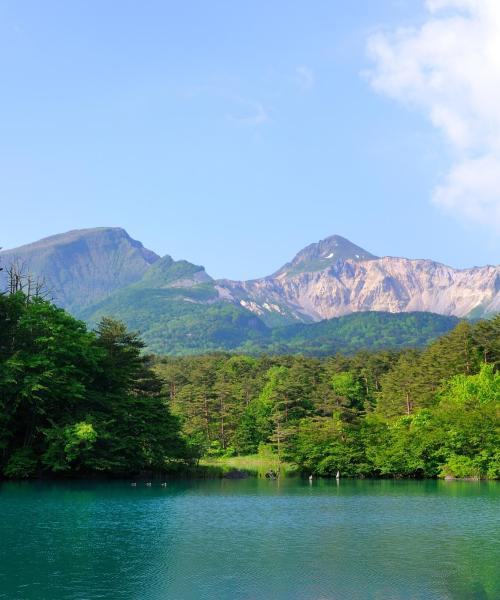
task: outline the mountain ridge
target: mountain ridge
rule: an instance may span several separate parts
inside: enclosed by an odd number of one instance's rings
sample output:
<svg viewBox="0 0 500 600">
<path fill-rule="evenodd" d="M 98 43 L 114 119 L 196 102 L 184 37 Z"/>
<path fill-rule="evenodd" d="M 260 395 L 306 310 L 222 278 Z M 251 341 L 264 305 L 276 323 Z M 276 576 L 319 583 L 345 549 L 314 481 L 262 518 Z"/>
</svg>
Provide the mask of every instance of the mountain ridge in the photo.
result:
<svg viewBox="0 0 500 600">
<path fill-rule="evenodd" d="M 481 317 L 500 311 L 500 266 L 491 266 L 456 269 L 429 259 L 410 259 L 402 257 L 378 257 L 336 234 L 307 246 L 296 254 L 292 260 L 267 277 L 246 281 L 212 278 L 203 267 L 184 260 L 175 260 L 169 255 L 161 257 L 129 236 L 124 229 L 106 227 L 72 231 L 49 237 L 16 249 L 0 251 L 0 263 L 18 258 L 27 263 L 31 272 L 45 277 L 55 289 L 56 302 L 92 325 L 103 316 L 112 316 L 123 320 L 131 327 L 140 331 L 151 348 L 168 352 L 171 347 L 177 352 L 236 348 L 249 343 L 271 348 L 264 340 L 271 329 L 300 323 L 309 324 L 353 314 L 377 312 L 394 314 L 419 312 L 450 317 Z M 322 325 L 318 331 L 333 331 Z M 407 335 L 406 340 L 418 339 L 413 335 Z"/>
<path fill-rule="evenodd" d="M 77 314 L 82 307 L 107 297 L 115 291 L 139 280 L 145 273 L 160 257 L 152 251 L 145 248 L 142 243 L 130 237 L 124 229 L 115 227 L 102 227 L 76 230 L 54 235 L 19 247 L 0 251 L 0 259 L 4 264 L 18 263 L 19 267 L 45 279 L 46 284 L 58 304 Z"/>
<path fill-rule="evenodd" d="M 491 266 L 456 269 L 429 259 L 410 259 L 399 257 L 384 257 L 365 260 L 340 259 L 323 270 L 286 274 L 280 277 L 269 277 L 248 281 L 222 280 L 221 285 L 225 290 L 226 296 L 247 306 L 261 317 L 268 318 L 270 313 L 290 314 L 297 320 L 310 319 L 314 321 L 357 312 L 376 310 L 392 312 L 409 312 L 417 310 L 461 317 L 477 317 L 498 312 L 500 308 L 500 267 Z"/>
</svg>

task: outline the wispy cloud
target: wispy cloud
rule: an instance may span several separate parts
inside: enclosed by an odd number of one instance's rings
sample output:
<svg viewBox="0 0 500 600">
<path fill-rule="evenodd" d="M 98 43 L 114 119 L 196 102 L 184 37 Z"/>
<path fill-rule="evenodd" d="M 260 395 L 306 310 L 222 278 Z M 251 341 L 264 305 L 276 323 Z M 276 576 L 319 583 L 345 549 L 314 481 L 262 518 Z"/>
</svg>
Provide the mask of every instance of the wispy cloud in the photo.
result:
<svg viewBox="0 0 500 600">
<path fill-rule="evenodd" d="M 306 66 L 299 66 L 296 70 L 296 80 L 298 85 L 301 90 L 305 92 L 311 90 L 315 83 L 315 75 L 312 69 Z"/>
<path fill-rule="evenodd" d="M 434 126 L 441 131 L 454 149 L 456 158 L 444 180 L 433 192 L 433 202 L 452 213 L 500 229 L 500 0 L 426 0 L 427 18 L 419 28 L 402 28 L 392 32 L 372 35 L 368 42 L 368 51 L 375 65 L 370 75 L 371 83 L 376 90 L 408 105 L 422 110 Z"/>
<path fill-rule="evenodd" d="M 241 112 L 237 114 L 229 114 L 228 117 L 231 121 L 241 124 L 256 127 L 260 126 L 271 120 L 270 110 L 264 106 L 261 102 L 257 102 L 240 99 L 241 108 Z"/>
</svg>

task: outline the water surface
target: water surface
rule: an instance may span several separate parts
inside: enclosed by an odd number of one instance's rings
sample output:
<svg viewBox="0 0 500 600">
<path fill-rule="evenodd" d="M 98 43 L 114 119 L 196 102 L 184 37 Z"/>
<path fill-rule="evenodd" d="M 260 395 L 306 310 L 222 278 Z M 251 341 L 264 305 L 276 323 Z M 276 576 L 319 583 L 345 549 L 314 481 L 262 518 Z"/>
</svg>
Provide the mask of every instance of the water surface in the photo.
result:
<svg viewBox="0 0 500 600">
<path fill-rule="evenodd" d="M 50 600 L 75 599 L 205 600 L 235 600 L 478 599 L 500 599 L 499 558 L 499 484 L 494 482 L 380 481 L 321 481 L 248 479 L 240 481 L 227 480 L 171 482 L 163 489 L 159 484 L 130 486 L 130 482 L 8 483 L 0 484 L 0 598 Z"/>
</svg>

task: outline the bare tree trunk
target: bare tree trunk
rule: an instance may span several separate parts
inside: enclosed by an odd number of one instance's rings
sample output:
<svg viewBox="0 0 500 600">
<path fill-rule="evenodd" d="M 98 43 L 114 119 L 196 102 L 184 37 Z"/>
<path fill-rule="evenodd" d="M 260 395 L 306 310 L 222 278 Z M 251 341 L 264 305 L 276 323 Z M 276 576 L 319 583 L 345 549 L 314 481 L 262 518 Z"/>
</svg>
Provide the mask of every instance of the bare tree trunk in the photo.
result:
<svg viewBox="0 0 500 600">
<path fill-rule="evenodd" d="M 225 439 L 224 418 L 224 409 L 225 409 L 223 397 L 221 395 L 219 407 L 220 406 L 221 423 L 221 427 L 220 432 L 222 444 L 222 448 L 225 449 Z"/>
<path fill-rule="evenodd" d="M 407 390 L 406 395 L 406 409 L 407 415 L 410 415 L 411 413 L 411 403 L 409 393 Z"/>
</svg>

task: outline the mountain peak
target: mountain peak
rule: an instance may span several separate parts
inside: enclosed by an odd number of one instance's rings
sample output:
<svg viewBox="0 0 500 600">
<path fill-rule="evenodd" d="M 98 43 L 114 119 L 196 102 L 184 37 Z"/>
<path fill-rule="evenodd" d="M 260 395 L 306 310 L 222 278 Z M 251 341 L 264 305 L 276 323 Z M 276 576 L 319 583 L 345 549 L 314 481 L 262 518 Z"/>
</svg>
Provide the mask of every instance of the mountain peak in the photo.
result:
<svg viewBox="0 0 500 600">
<path fill-rule="evenodd" d="M 131 238 L 125 230 L 121 228 L 107 227 L 98 227 L 96 228 L 76 229 L 61 233 L 55 234 L 16 248 L 3 250 L 3 253 L 11 253 L 24 252 L 37 249 L 39 250 L 54 246 L 69 244 L 84 238 L 89 239 L 97 237 L 104 237 L 110 235 L 116 237 Z"/>
<path fill-rule="evenodd" d="M 138 281 L 144 274 L 160 257 L 155 253 L 145 248 L 142 243 L 130 237 L 124 229 L 115 227 L 99 227 L 95 228 L 74 230 L 44 238 L 35 242 L 9 250 L 1 251 L 0 257 L 4 266 L 19 260 L 25 266 L 27 271 L 34 275 L 43 277 L 59 305 L 75 311 L 84 306 L 106 297 L 116 289 Z"/>
<path fill-rule="evenodd" d="M 273 277 L 282 276 L 289 276 L 305 272 L 312 272 L 324 270 L 339 260 L 352 260 L 356 261 L 371 260 L 379 258 L 339 235 L 333 235 L 314 243 L 310 244 L 303 249 L 294 257 L 292 261 L 286 264 L 273 275 Z"/>
</svg>

